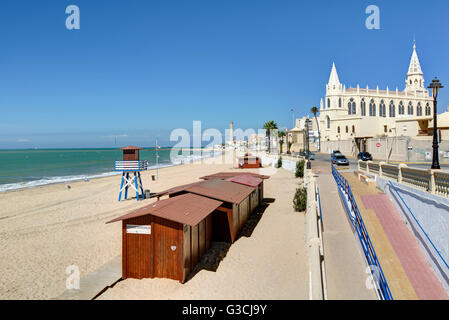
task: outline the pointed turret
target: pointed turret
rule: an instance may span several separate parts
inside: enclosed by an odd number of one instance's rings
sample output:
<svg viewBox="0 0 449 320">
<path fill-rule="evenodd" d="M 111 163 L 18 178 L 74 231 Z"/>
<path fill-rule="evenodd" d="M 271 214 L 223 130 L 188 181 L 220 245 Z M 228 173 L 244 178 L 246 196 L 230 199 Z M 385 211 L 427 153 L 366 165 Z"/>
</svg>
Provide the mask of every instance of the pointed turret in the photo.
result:
<svg viewBox="0 0 449 320">
<path fill-rule="evenodd" d="M 416 50 L 416 45 L 414 42 L 413 48 L 413 52 L 411 57 L 409 66 L 406 79 L 406 86 L 405 91 L 425 91 L 423 73 L 420 64 L 418 56 Z"/>
<path fill-rule="evenodd" d="M 336 88 L 338 88 L 340 84 L 339 78 L 337 72 L 335 65 L 335 63 L 333 63 L 330 76 L 329 78 L 328 85 L 332 85 L 333 86 L 335 85 Z"/>
</svg>

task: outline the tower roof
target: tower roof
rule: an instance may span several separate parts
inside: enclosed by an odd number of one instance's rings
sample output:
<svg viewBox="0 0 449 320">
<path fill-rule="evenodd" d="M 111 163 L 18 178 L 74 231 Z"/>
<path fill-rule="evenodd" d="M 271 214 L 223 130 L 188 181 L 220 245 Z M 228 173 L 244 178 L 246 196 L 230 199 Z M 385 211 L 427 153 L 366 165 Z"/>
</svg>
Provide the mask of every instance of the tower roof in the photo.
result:
<svg viewBox="0 0 449 320">
<path fill-rule="evenodd" d="M 333 63 L 331 72 L 328 84 L 331 85 L 339 85 L 340 83 L 339 79 L 335 65 L 335 63 Z"/>
<path fill-rule="evenodd" d="M 413 48 L 413 52 L 411 58 L 409 67 L 407 75 L 423 75 L 418 56 L 416 50 L 416 45 L 414 42 Z"/>
</svg>

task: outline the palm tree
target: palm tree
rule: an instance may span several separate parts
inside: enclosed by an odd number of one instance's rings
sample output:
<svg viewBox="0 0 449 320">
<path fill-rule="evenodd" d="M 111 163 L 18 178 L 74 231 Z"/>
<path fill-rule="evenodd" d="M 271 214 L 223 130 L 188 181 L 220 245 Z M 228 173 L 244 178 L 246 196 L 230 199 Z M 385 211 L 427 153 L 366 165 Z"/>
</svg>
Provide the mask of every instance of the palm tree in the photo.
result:
<svg viewBox="0 0 449 320">
<path fill-rule="evenodd" d="M 318 132 L 318 152 L 320 152 L 321 143 L 320 142 L 320 132 L 318 120 L 316 115 L 318 115 L 316 114 L 320 112 L 319 111 L 318 107 L 314 106 L 311 109 L 311 111 L 313 114 L 316 121 Z"/>
<path fill-rule="evenodd" d="M 271 132 L 272 130 L 276 130 L 278 128 L 276 123 L 272 120 L 267 122 L 263 125 L 263 129 L 267 130 L 266 131 L 266 134 L 268 138 L 268 151 L 270 154 L 271 145 L 271 141 L 270 143 L 271 137 Z"/>
<path fill-rule="evenodd" d="M 280 138 L 279 142 L 280 148 L 280 153 L 282 153 L 283 146 L 284 140 L 284 138 L 286 135 L 285 131 L 279 131 L 278 133 L 278 137 Z"/>
</svg>

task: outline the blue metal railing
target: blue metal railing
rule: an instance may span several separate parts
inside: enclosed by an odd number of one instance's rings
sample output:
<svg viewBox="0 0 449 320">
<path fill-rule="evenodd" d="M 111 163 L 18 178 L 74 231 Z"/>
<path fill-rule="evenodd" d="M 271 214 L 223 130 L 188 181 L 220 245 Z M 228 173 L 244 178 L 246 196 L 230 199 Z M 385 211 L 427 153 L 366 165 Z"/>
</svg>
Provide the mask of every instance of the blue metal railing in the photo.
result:
<svg viewBox="0 0 449 320">
<path fill-rule="evenodd" d="M 376 283 L 377 289 L 382 300 L 393 300 L 393 298 L 374 249 L 357 205 L 348 182 L 335 168 L 331 162 L 332 173 L 337 184 L 340 196 L 350 219 L 356 231 L 367 261 L 370 267 L 371 272 Z M 351 208 L 348 207 L 348 201 Z"/>
</svg>

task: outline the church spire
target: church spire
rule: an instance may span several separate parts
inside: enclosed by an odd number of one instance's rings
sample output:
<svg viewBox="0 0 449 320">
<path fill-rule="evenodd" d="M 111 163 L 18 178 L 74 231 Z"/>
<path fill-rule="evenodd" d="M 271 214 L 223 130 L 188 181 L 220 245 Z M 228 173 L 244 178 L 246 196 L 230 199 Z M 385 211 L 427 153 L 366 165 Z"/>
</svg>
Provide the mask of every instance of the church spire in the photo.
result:
<svg viewBox="0 0 449 320">
<path fill-rule="evenodd" d="M 412 75 L 423 75 L 418 56 L 416 50 L 416 42 L 414 41 L 412 57 L 411 58 L 408 71 L 407 76 Z"/>
<path fill-rule="evenodd" d="M 420 64 L 418 56 L 416 50 L 416 43 L 414 40 L 413 48 L 413 52 L 410 61 L 409 67 L 406 78 L 406 86 L 405 91 L 421 91 L 425 90 L 424 86 L 424 82 L 423 73 Z"/>
<path fill-rule="evenodd" d="M 328 85 L 333 86 L 333 85 L 338 86 L 340 85 L 339 79 L 335 65 L 335 63 L 333 63 L 331 72 L 329 80 Z"/>
</svg>

